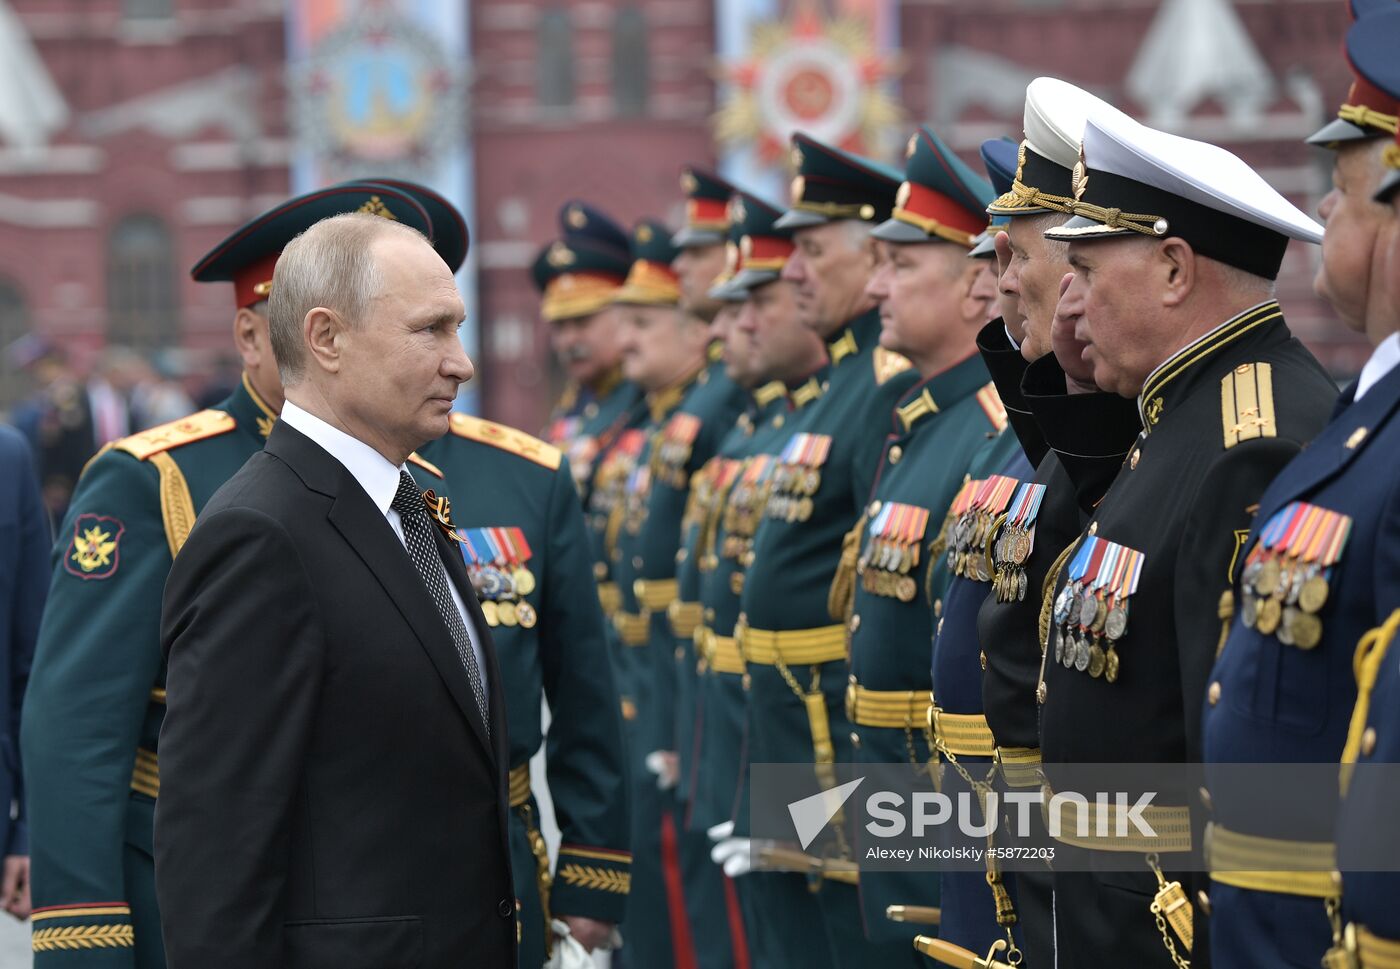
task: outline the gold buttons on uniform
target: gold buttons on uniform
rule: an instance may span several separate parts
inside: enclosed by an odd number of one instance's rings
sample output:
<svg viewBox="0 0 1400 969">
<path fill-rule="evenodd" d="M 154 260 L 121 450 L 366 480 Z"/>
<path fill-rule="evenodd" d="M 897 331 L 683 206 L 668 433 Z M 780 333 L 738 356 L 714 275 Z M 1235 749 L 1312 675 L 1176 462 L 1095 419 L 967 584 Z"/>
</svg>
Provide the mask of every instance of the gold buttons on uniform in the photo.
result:
<svg viewBox="0 0 1400 969">
<path fill-rule="evenodd" d="M 688 549 L 683 547 L 678 549 L 675 555 L 675 559 L 677 563 L 684 563 L 688 556 Z"/>
<path fill-rule="evenodd" d="M 1210 684 L 1208 691 L 1208 701 L 1212 706 L 1217 704 L 1221 697 L 1222 687 L 1218 680 Z"/>
<path fill-rule="evenodd" d="M 782 414 L 778 414 L 773 418 L 772 425 L 775 429 L 783 426 L 785 422 L 785 416 Z"/>
<path fill-rule="evenodd" d="M 1135 470 L 1138 465 L 1140 458 L 1140 449 L 1135 448 L 1130 455 L 1129 464 L 1130 470 Z"/>
<path fill-rule="evenodd" d="M 857 749 L 861 747 L 861 740 L 859 734 L 853 731 L 850 734 L 850 740 L 853 747 Z"/>
<path fill-rule="evenodd" d="M 1197 899 L 1199 906 L 1203 913 L 1207 916 L 1211 916 L 1211 906 L 1208 894 L 1205 890 L 1198 890 Z"/>
<path fill-rule="evenodd" d="M 933 613 L 935 617 L 942 617 L 943 604 L 941 598 L 935 600 L 933 606 Z"/>
<path fill-rule="evenodd" d="M 600 581 L 607 579 L 608 570 L 606 565 L 601 562 L 595 562 L 593 566 L 594 578 Z"/>
<path fill-rule="evenodd" d="M 889 449 L 888 458 L 891 465 L 898 464 L 902 457 L 903 452 L 901 447 L 898 445 L 894 445 Z"/>
<path fill-rule="evenodd" d="M 1088 534 L 1092 536 L 1096 535 L 1098 527 L 1098 523 L 1099 522 L 1095 521 L 1090 524 L 1088 531 Z"/>
<path fill-rule="evenodd" d="M 848 624 L 851 632 L 854 633 L 860 628 L 861 619 L 859 614 L 853 614 L 850 619 Z"/>
<path fill-rule="evenodd" d="M 716 613 L 712 607 L 706 607 L 704 611 L 704 616 L 707 623 L 714 621 Z"/>
<path fill-rule="evenodd" d="M 878 514 L 882 504 L 878 499 L 871 502 L 867 513 L 872 517 Z"/>
<path fill-rule="evenodd" d="M 1363 734 L 1361 741 L 1361 755 L 1369 757 L 1373 754 L 1377 740 L 1377 734 L 1374 727 L 1367 727 Z"/>
</svg>

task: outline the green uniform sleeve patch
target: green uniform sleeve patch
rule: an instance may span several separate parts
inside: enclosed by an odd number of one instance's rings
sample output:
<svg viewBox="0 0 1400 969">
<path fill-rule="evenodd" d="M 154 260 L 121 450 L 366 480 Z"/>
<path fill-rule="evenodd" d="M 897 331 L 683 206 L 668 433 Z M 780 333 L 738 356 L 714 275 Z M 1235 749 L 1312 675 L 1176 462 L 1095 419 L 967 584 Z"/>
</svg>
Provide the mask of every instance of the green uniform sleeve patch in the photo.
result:
<svg viewBox="0 0 1400 969">
<path fill-rule="evenodd" d="M 81 514 L 74 520 L 73 531 L 68 548 L 64 556 L 64 568 L 71 574 L 83 580 L 100 580 L 109 578 L 116 573 L 119 565 L 121 537 L 125 530 L 124 524 L 117 518 L 92 514 Z"/>
</svg>

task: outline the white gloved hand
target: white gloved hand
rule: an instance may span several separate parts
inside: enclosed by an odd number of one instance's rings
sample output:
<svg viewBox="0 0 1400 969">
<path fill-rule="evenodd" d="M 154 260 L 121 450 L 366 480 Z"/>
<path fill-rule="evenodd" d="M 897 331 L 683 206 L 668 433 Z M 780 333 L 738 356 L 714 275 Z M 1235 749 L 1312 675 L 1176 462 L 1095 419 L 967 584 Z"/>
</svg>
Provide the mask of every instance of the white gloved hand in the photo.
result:
<svg viewBox="0 0 1400 969">
<path fill-rule="evenodd" d="M 595 963 L 589 952 L 573 937 L 567 924 L 560 919 L 552 919 L 551 929 L 554 936 L 552 953 L 542 969 L 595 969 Z"/>
<path fill-rule="evenodd" d="M 714 862 L 720 865 L 727 876 L 735 879 L 752 871 L 752 841 L 747 838 L 728 838 L 716 844 L 711 850 L 711 857 Z"/>
<path fill-rule="evenodd" d="M 732 836 L 735 826 L 735 822 L 731 820 L 720 823 L 709 828 L 706 833 L 709 840 L 718 843 Z"/>
<path fill-rule="evenodd" d="M 657 785 L 660 790 L 669 790 L 677 785 L 679 777 L 679 768 L 678 755 L 673 751 L 662 751 L 658 750 L 648 754 L 644 760 L 645 769 L 657 776 Z"/>
</svg>

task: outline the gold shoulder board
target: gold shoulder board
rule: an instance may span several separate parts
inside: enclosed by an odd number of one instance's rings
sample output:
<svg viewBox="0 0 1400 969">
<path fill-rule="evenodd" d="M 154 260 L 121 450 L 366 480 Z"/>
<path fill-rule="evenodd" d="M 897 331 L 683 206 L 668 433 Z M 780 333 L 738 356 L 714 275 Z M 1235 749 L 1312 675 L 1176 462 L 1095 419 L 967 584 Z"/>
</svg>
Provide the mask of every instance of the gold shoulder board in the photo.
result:
<svg viewBox="0 0 1400 969">
<path fill-rule="evenodd" d="M 440 479 L 444 477 L 443 472 L 435 465 L 420 456 L 417 452 L 413 452 L 407 457 L 407 462 L 416 466 L 426 471 L 430 474 Z"/>
<path fill-rule="evenodd" d="M 457 436 L 491 445 L 527 459 L 552 470 L 559 468 L 562 460 L 562 452 L 557 448 L 533 436 L 514 428 L 477 417 L 463 414 L 454 414 L 451 419 L 451 431 Z"/>
<path fill-rule="evenodd" d="M 1007 412 L 993 383 L 989 382 L 977 391 L 976 397 L 988 419 L 999 434 L 1007 425 Z"/>
<path fill-rule="evenodd" d="M 164 424 L 114 442 L 113 447 L 144 461 L 156 455 L 187 444 L 225 434 L 237 427 L 235 419 L 226 412 L 215 409 L 207 409 L 170 423 Z"/>
<path fill-rule="evenodd" d="M 877 385 L 882 385 L 895 376 L 913 367 L 912 363 L 905 357 L 895 352 L 877 346 L 872 355 L 874 374 Z"/>
<path fill-rule="evenodd" d="M 1272 381 L 1272 368 L 1268 362 L 1240 364 L 1221 380 L 1221 409 L 1224 448 L 1229 449 L 1242 442 L 1257 438 L 1277 436 Z"/>
</svg>

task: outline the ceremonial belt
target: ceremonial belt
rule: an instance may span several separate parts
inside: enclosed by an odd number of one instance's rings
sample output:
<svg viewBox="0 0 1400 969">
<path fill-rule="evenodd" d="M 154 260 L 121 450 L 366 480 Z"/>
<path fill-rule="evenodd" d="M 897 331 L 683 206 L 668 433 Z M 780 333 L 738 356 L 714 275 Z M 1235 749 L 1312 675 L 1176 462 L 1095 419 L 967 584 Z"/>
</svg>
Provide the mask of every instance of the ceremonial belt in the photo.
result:
<svg viewBox="0 0 1400 969">
<path fill-rule="evenodd" d="M 135 762 L 130 785 L 132 790 L 146 795 L 152 798 L 158 798 L 160 784 L 157 754 L 153 751 L 138 747 L 136 751 Z"/>
<path fill-rule="evenodd" d="M 1192 844 L 1189 806 L 1147 805 L 1138 815 L 1156 834 L 1150 837 L 1141 832 L 1127 817 L 1128 806 L 1120 810 L 1117 804 L 1110 804 L 1101 812 L 1097 803 L 1084 805 L 1072 800 L 1058 802 L 1059 834 L 1051 830 L 1051 803 L 1054 795 L 1048 783 L 1043 788 L 1042 812 L 1048 829 L 1056 840 L 1066 844 L 1090 850 L 1142 853 L 1165 853 L 1191 851 Z M 1085 834 L 1079 835 L 1082 817 Z M 1096 835 L 1101 830 L 1107 834 Z"/>
<path fill-rule="evenodd" d="M 1375 935 L 1363 927 L 1351 924 L 1348 928 L 1348 935 L 1354 938 L 1353 950 L 1358 957 L 1361 969 L 1400 969 L 1400 942 Z"/>
<path fill-rule="evenodd" d="M 998 746 L 995 751 L 994 758 L 1001 768 L 1001 775 L 1009 788 L 1038 787 L 1041 783 L 1040 769 L 1041 763 L 1041 754 L 1039 748 L 1009 747 Z"/>
<path fill-rule="evenodd" d="M 612 621 L 623 643 L 628 646 L 635 647 L 647 645 L 649 641 L 650 629 L 649 616 L 619 611 L 612 616 Z"/>
<path fill-rule="evenodd" d="M 1233 832 L 1214 822 L 1206 827 L 1205 853 L 1212 880 L 1238 888 L 1325 899 L 1335 897 L 1338 891 L 1333 873 L 1336 868 L 1336 846 L 1329 842 L 1306 842 L 1270 838 Z"/>
<path fill-rule="evenodd" d="M 678 599 L 674 599 L 667 608 L 667 614 L 673 634 L 680 638 L 690 639 L 694 637 L 702 618 L 703 609 L 699 602 L 688 602 Z"/>
<path fill-rule="evenodd" d="M 735 638 L 730 636 L 719 636 L 706 626 L 700 625 L 695 632 L 695 642 L 708 667 L 718 673 L 736 674 L 741 675 L 746 672 L 745 662 L 740 652 Z"/>
<path fill-rule="evenodd" d="M 808 665 L 846 659 L 846 633 L 843 624 L 797 630 L 770 631 L 744 626 L 735 630 L 740 651 L 747 662 L 763 665 Z"/>
<path fill-rule="evenodd" d="M 922 727 L 927 721 L 930 699 L 929 690 L 895 691 L 876 691 L 860 686 L 852 676 L 846 692 L 846 710 L 848 719 L 854 723 L 866 727 L 904 729 L 916 726 Z"/>
<path fill-rule="evenodd" d="M 621 593 L 619 587 L 613 582 L 598 583 L 598 594 L 600 603 L 605 616 L 610 618 L 619 611 L 621 604 Z"/>
<path fill-rule="evenodd" d="M 514 768 L 509 771 L 509 806 L 516 809 L 529 801 L 531 794 L 531 780 L 528 760 L 526 763 Z"/>
<path fill-rule="evenodd" d="M 638 579 L 633 582 L 634 595 L 643 608 L 652 612 L 665 612 L 678 594 L 678 583 L 675 578 L 650 580 Z"/>
<path fill-rule="evenodd" d="M 985 717 L 980 714 L 953 714 L 945 712 L 935 705 L 930 705 L 927 711 L 928 721 L 934 733 L 935 743 L 940 751 L 958 756 L 994 757 L 996 750 L 995 742 Z"/>
</svg>

